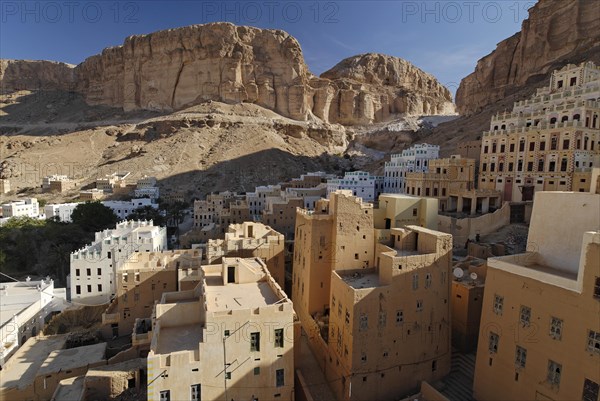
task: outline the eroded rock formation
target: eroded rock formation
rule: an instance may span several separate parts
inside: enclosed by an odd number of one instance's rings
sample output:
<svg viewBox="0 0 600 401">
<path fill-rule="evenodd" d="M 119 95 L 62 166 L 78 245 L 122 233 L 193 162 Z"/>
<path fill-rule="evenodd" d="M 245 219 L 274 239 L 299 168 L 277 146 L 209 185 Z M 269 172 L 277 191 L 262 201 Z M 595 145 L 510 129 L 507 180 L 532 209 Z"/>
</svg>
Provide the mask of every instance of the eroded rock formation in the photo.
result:
<svg viewBox="0 0 600 401">
<path fill-rule="evenodd" d="M 541 0 L 529 10 L 529 18 L 523 22 L 521 31 L 501 42 L 493 52 L 478 61 L 475 71 L 462 80 L 456 95 L 456 105 L 461 114 L 471 114 L 504 97 L 531 81 L 565 64 L 589 60 L 600 63 L 600 6 L 596 0 Z"/>
<path fill-rule="evenodd" d="M 454 112 L 450 93 L 432 77 L 405 61 L 394 57 L 370 54 L 353 57 L 345 60 L 318 78 L 310 73 L 305 63 L 300 45 L 295 38 L 282 30 L 267 30 L 224 23 L 211 23 L 161 31 L 146 35 L 128 37 L 122 46 L 105 49 L 101 54 L 90 57 L 74 68 L 66 65 L 72 72 L 72 78 L 62 80 L 63 86 L 56 89 L 75 90 L 83 95 L 89 104 L 117 106 L 127 111 L 136 109 L 171 110 L 208 100 L 214 100 L 232 103 L 246 102 L 254 103 L 296 120 L 310 120 L 314 115 L 326 122 L 350 125 L 382 121 L 393 113 L 430 114 Z M 2 88 L 23 86 L 24 78 L 10 68 L 3 69 Z M 21 62 L 5 61 L 9 65 Z M 38 80 L 43 80 L 45 74 L 40 74 Z M 49 82 L 55 82 L 54 73 Z"/>
</svg>

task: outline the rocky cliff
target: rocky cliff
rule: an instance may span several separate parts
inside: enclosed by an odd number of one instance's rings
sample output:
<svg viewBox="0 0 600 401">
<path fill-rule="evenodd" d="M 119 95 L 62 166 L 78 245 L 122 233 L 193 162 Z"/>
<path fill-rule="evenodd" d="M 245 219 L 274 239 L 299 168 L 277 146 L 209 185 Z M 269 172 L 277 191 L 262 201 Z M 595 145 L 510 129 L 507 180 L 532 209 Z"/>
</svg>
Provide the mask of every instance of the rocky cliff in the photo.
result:
<svg viewBox="0 0 600 401">
<path fill-rule="evenodd" d="M 89 104 L 121 107 L 126 111 L 141 109 L 168 111 L 208 100 L 236 103 L 244 102 L 256 104 L 296 120 L 309 120 L 316 116 L 326 122 L 350 125 L 382 121 L 395 113 L 420 114 L 453 112 L 450 93 L 432 77 L 405 61 L 397 58 L 370 54 L 346 59 L 321 77 L 312 75 L 305 64 L 300 45 L 295 38 L 280 30 L 267 30 L 224 23 L 212 23 L 161 31 L 146 35 L 128 37 L 122 46 L 105 49 L 100 55 L 92 56 L 71 70 L 74 77 L 63 80 L 63 89 L 75 90 L 83 95 Z M 9 88 L 17 81 L 20 87 L 26 79 L 8 68 L 2 77 L 2 88 Z"/>
<path fill-rule="evenodd" d="M 486 106 L 511 94 L 518 88 L 541 79 L 549 72 L 566 64 L 589 60 L 600 62 L 600 7 L 596 0 L 541 0 L 529 10 L 529 18 L 523 22 L 521 31 L 499 43 L 494 51 L 478 61 L 475 71 L 462 80 L 456 94 L 456 103 L 459 113 L 468 115 L 480 111 Z"/>
<path fill-rule="evenodd" d="M 19 90 L 23 89 L 32 90 L 66 90 L 74 84 L 74 66 L 69 64 L 49 61 L 37 61 L 0 59 L 0 89 L 5 90 Z"/>
<path fill-rule="evenodd" d="M 385 120 L 392 114 L 401 113 L 411 115 L 434 114 L 446 114 L 455 112 L 450 91 L 442 85 L 431 75 L 424 72 L 410 63 L 402 59 L 385 55 L 369 53 L 351 57 L 343 60 L 331 69 L 321 74 L 321 78 L 327 79 L 331 81 L 328 85 L 328 90 L 333 93 L 333 101 L 328 104 L 330 118 L 343 124 L 352 123 L 358 118 L 362 122 L 375 122 Z"/>
</svg>

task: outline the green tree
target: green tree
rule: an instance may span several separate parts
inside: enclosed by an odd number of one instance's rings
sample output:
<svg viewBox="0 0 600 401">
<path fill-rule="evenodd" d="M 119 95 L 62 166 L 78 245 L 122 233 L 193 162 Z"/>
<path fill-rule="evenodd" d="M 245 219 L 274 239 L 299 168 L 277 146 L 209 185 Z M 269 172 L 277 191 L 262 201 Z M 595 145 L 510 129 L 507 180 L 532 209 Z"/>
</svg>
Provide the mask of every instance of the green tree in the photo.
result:
<svg viewBox="0 0 600 401">
<path fill-rule="evenodd" d="M 73 211 L 71 216 L 72 222 L 80 226 L 84 230 L 88 232 L 95 232 L 114 227 L 118 221 L 118 218 L 111 209 L 96 201 L 97 202 L 88 202 L 79 204 Z"/>
<path fill-rule="evenodd" d="M 135 210 L 127 216 L 127 220 L 152 220 L 155 226 L 164 226 L 165 222 L 165 218 L 159 209 L 156 209 L 151 206 L 144 206 Z"/>
</svg>

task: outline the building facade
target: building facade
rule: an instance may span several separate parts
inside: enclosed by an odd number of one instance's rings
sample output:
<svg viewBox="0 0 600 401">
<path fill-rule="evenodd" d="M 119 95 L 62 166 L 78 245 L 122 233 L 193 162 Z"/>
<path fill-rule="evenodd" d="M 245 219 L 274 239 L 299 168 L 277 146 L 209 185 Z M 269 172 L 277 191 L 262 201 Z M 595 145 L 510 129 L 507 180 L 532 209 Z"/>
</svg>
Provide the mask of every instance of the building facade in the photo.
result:
<svg viewBox="0 0 600 401">
<path fill-rule="evenodd" d="M 66 290 L 62 288 L 55 288 L 53 280 L 49 278 L 36 281 L 28 279 L 23 282 L 0 283 L 0 338 L 1 342 L 0 353 L 0 367 L 5 365 L 7 361 L 25 341 L 40 334 L 45 325 L 54 314 L 63 310 L 66 306 Z"/>
<path fill-rule="evenodd" d="M 578 65 L 568 65 L 553 73 L 548 86 L 540 89 L 528 100 L 515 102 L 512 112 L 498 114 L 492 117 L 489 130 L 483 133 L 479 175 L 479 188 L 501 190 L 505 201 L 531 200 L 536 191 L 588 191 L 590 187 L 591 169 L 600 163 L 600 68 L 589 61 Z"/>
<path fill-rule="evenodd" d="M 91 244 L 70 254 L 70 276 L 69 274 L 71 300 L 75 303 L 92 305 L 108 303 L 116 293 L 116 275 L 122 265 L 136 252 L 157 252 L 167 249 L 166 227 L 154 227 L 152 221 L 124 221 L 116 224 L 115 229 L 109 229 L 95 233 L 95 241 Z"/>
<path fill-rule="evenodd" d="M 261 258 L 265 263 L 271 275 L 281 288 L 285 288 L 284 235 L 261 223 L 245 222 L 241 224 L 234 224 L 229 226 L 224 239 L 209 240 L 206 246 L 206 259 L 209 264 L 213 264 L 220 263 L 224 257 L 240 257 L 244 258 L 255 257 Z"/>
<path fill-rule="evenodd" d="M 535 197 L 529 232 L 527 253 L 489 258 L 477 353 L 474 387 L 474 397 L 479 400 L 520 400 L 528 399 L 559 400 L 576 399 L 587 400 L 598 400 L 600 381 L 600 238 L 600 195 L 592 193 L 552 192 L 538 192 Z"/>
<path fill-rule="evenodd" d="M 380 194 L 384 192 L 383 183 L 384 185 L 384 177 L 374 176 L 370 175 L 370 173 L 363 171 L 355 171 L 353 172 L 348 172 L 341 178 L 329 179 L 327 182 L 327 195 L 338 190 L 348 190 L 352 191 L 353 195 L 360 197 L 366 201 L 373 201 L 377 199 Z"/>
<path fill-rule="evenodd" d="M 446 211 L 448 208 L 448 200 L 451 191 L 457 192 L 462 191 L 469 191 L 475 189 L 475 160 L 462 158 L 458 155 L 454 155 L 449 158 L 429 160 L 427 172 L 406 173 L 406 193 L 412 195 L 438 198 L 440 211 Z"/>
<path fill-rule="evenodd" d="M 3 218 L 17 217 L 21 217 L 23 216 L 35 218 L 39 216 L 40 212 L 39 208 L 39 204 L 36 198 L 31 198 L 22 200 L 15 201 L 2 205 L 2 214 Z"/>
<path fill-rule="evenodd" d="M 70 222 L 72 221 L 71 217 L 73 212 L 79 203 L 64 203 L 60 204 L 48 204 L 44 206 L 44 210 L 46 219 L 57 219 L 61 222 Z"/>
<path fill-rule="evenodd" d="M 384 193 L 405 193 L 406 188 L 405 181 L 406 173 L 415 172 L 426 172 L 428 169 L 428 164 L 429 160 L 439 158 L 439 145 L 421 144 L 416 144 L 407 149 L 404 149 L 401 154 L 392 154 L 390 161 L 385 163 L 384 172 Z"/>
<path fill-rule="evenodd" d="M 224 258 L 221 264 L 203 266 L 200 284 L 193 290 L 163 294 L 161 302 L 156 305 L 151 348 L 148 357 L 148 401 L 176 400 L 280 400 L 294 400 L 294 366 L 293 345 L 296 325 L 292 303 L 270 275 L 265 265 L 260 259 Z"/>
<path fill-rule="evenodd" d="M 385 195 L 380 199 L 381 211 L 346 191 L 331 193 L 329 200 L 318 201 L 314 211 L 298 209 L 293 265 L 292 299 L 297 313 L 318 361 L 338 399 L 347 400 L 379 399 L 384 400 L 397 399 L 417 391 L 422 380 L 437 380 L 449 372 L 450 366 L 450 265 L 452 257 L 452 243 L 450 235 L 411 225 L 401 228 L 411 221 L 427 224 L 426 216 L 437 212 L 436 201 L 420 203 L 418 198 L 398 195 Z M 420 216 L 412 216 L 415 208 L 422 211 Z M 427 207 L 430 202 L 436 210 Z M 403 204 L 408 210 L 399 210 Z"/>
</svg>

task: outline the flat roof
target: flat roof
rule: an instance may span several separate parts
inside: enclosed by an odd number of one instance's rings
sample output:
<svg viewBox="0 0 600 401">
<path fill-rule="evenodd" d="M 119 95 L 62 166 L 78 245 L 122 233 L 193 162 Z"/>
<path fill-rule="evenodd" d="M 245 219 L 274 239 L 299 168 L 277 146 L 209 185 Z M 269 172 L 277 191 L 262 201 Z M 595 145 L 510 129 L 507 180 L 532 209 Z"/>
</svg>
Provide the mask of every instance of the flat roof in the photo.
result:
<svg viewBox="0 0 600 401">
<path fill-rule="evenodd" d="M 180 351 L 188 351 L 198 347 L 199 343 L 203 341 L 202 334 L 202 325 L 198 323 L 193 324 L 173 327 L 160 327 L 158 334 L 158 342 L 156 352 L 158 354 L 168 354 Z"/>
<path fill-rule="evenodd" d="M 83 391 L 84 387 L 84 380 L 85 376 L 77 376 L 67 379 L 61 380 L 54 394 L 53 399 L 58 400 L 64 400 L 68 401 L 73 400 L 79 400 Z"/>
<path fill-rule="evenodd" d="M 234 283 L 226 285 L 223 284 L 222 276 L 219 271 L 218 275 L 215 273 L 207 274 L 205 279 L 206 281 L 206 294 L 207 310 L 211 312 L 247 309 L 267 306 L 276 303 L 281 299 L 273 290 L 267 281 L 262 281 L 238 284 Z"/>
<path fill-rule="evenodd" d="M 53 351 L 43 363 L 38 371 L 38 375 L 48 374 L 62 370 L 76 368 L 99 362 L 105 359 L 106 343 L 100 343 L 91 345 L 68 349 Z"/>
<path fill-rule="evenodd" d="M 0 375 L 0 388 L 24 388 L 32 383 L 40 367 L 52 352 L 56 350 L 64 347 L 66 340 L 66 335 L 48 337 L 30 338 L 26 343 L 22 345 L 3 367 L 2 373 Z"/>
<path fill-rule="evenodd" d="M 28 281 L 30 282 L 8 283 L 2 283 L 0 286 L 5 289 L 0 291 L 0 327 L 8 321 L 15 315 L 19 313 L 24 309 L 41 299 L 40 292 L 37 287 L 42 281 Z M 44 291 L 48 291 L 49 283 L 45 283 L 41 286 Z"/>
<path fill-rule="evenodd" d="M 379 274 L 373 269 L 369 269 L 358 272 L 359 271 L 342 271 L 336 270 L 336 272 L 346 284 L 355 289 L 370 288 L 378 287 L 380 285 L 379 278 Z"/>
</svg>

